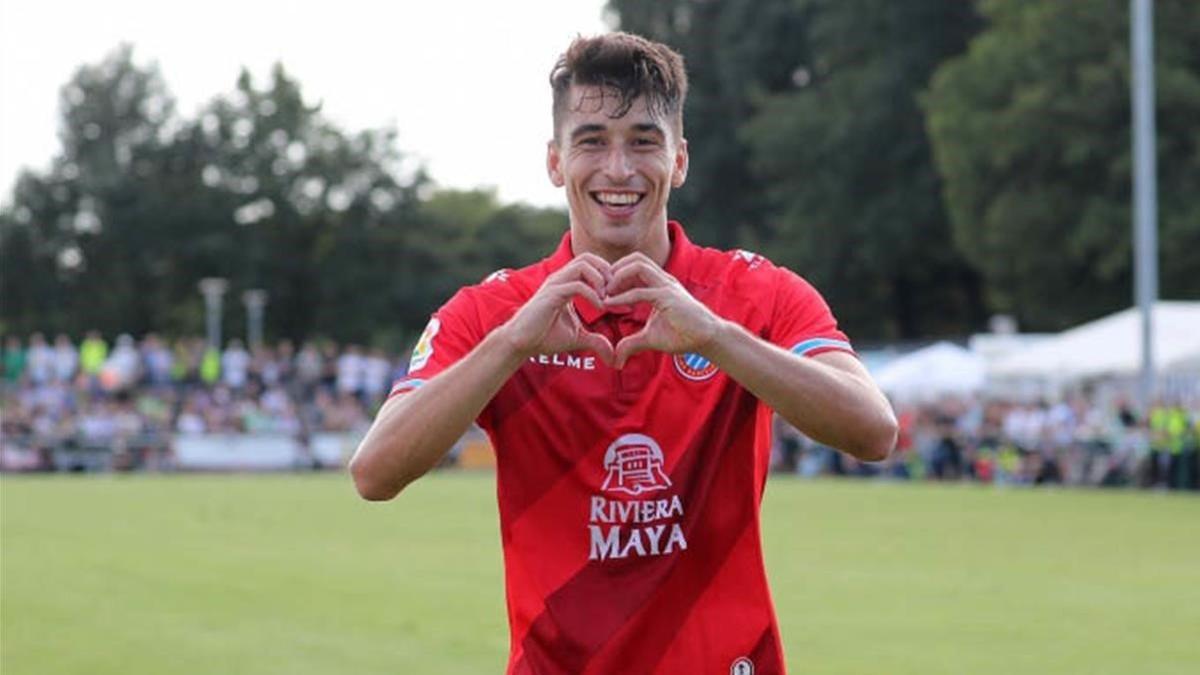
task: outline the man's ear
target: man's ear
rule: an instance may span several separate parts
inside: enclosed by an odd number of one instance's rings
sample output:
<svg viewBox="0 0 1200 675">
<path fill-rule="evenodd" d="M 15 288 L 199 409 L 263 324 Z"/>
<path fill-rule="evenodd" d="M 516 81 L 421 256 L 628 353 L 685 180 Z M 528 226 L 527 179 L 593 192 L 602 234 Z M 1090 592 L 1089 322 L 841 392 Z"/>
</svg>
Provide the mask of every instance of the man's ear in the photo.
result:
<svg viewBox="0 0 1200 675">
<path fill-rule="evenodd" d="M 552 138 L 547 144 L 546 166 L 549 178 L 555 187 L 563 187 L 565 182 L 561 168 L 561 154 L 559 149 L 557 140 Z"/>
<path fill-rule="evenodd" d="M 679 188 L 685 183 L 689 167 L 688 146 L 686 139 L 681 138 L 675 153 L 671 182 L 673 188 Z"/>
</svg>

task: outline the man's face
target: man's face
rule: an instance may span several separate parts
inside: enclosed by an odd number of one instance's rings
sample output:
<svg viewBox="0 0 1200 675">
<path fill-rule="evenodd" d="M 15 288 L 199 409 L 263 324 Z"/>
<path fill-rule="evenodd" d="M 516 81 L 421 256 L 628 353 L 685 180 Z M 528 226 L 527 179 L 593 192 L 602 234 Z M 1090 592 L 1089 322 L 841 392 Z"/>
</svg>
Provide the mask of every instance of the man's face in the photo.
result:
<svg viewBox="0 0 1200 675">
<path fill-rule="evenodd" d="M 644 97 L 639 97 L 621 118 L 610 117 L 620 104 L 619 96 L 598 86 L 574 86 L 569 90 L 568 104 L 555 139 L 549 142 L 547 166 L 551 180 L 557 186 L 566 188 L 575 252 L 590 251 L 612 260 L 635 250 L 647 252 L 655 248 L 654 241 L 666 241 L 666 207 L 671 189 L 682 185 L 686 177 L 688 162 L 686 141 L 679 136 L 670 121 L 651 116 Z"/>
</svg>

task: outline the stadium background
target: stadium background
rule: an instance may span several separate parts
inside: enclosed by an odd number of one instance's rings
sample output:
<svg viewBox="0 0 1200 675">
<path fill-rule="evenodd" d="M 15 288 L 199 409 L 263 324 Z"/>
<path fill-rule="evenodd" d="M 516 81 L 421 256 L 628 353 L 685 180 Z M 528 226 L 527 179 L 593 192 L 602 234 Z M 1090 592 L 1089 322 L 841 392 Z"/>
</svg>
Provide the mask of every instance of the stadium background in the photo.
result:
<svg viewBox="0 0 1200 675">
<path fill-rule="evenodd" d="M 463 439 L 441 471 L 384 507 L 360 504 L 339 469 L 432 310 L 458 287 L 551 250 L 566 225 L 562 207 L 507 201 L 495 189 L 444 185 L 403 148 L 396 128 L 354 129 L 334 123 L 282 62 L 264 78 L 245 71 L 192 115 L 176 109 L 168 78 L 134 45 L 117 45 L 101 59 L 83 63 L 60 91 L 60 149 L 20 175 L 0 200 L 0 332 L 5 336 L 0 440 L 0 657 L 4 673 L 135 672 L 485 672 L 500 669 L 506 646 L 489 450 L 476 434 Z M 687 58 L 693 85 L 685 118 L 693 157 L 688 184 L 672 198 L 672 212 L 701 244 L 755 250 L 799 271 L 821 289 L 873 369 L 937 340 L 1021 350 L 1041 338 L 1130 307 L 1132 291 L 1129 4 L 1110 0 L 975 2 L 613 0 L 604 9 L 607 23 L 675 44 Z M 894 399 L 905 427 L 898 452 L 883 466 L 861 466 L 778 426 L 776 472 L 765 503 L 769 569 L 793 672 L 1048 672 L 1189 673 L 1199 666 L 1200 587 L 1197 448 L 1200 444 L 1200 344 L 1161 369 L 1155 400 L 1139 400 L 1129 371 L 938 384 L 932 374 Z M 1200 4 L 1155 1 L 1161 298 L 1200 301 Z M 223 305 L 199 292 L 201 279 L 222 279 Z"/>
</svg>

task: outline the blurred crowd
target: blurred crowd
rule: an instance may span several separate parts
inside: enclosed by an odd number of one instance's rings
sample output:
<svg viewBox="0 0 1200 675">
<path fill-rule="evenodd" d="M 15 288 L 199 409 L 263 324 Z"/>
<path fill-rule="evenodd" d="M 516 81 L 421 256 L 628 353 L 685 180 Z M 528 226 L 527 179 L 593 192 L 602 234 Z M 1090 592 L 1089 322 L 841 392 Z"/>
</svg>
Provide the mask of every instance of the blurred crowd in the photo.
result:
<svg viewBox="0 0 1200 675">
<path fill-rule="evenodd" d="M 52 343 L 40 334 L 5 339 L 0 369 L 0 458 L 5 469 L 62 468 L 54 454 L 95 450 L 116 458 L 106 466 L 156 468 L 169 458 L 174 437 L 220 433 L 283 434 L 302 442 L 316 433 L 362 434 L 395 379 L 402 375 L 407 360 L 377 350 L 325 342 L 247 346 L 234 338 L 221 350 L 208 348 L 203 338 L 189 337 L 170 342 L 150 333 L 138 340 L 122 334 L 111 345 L 93 331 L 76 344 L 68 335 L 58 335 Z M 883 463 L 865 464 L 810 440 L 779 419 L 775 431 L 775 470 L 811 476 L 832 475 L 1036 485 L 1049 484 L 1156 487 L 1195 490 L 1200 482 L 1200 396 L 1187 400 L 1160 401 L 1144 416 L 1122 400 L 1080 394 L 1060 401 L 1020 402 L 982 398 L 948 399 L 925 405 L 897 406 L 901 429 L 896 451 Z"/>
<path fill-rule="evenodd" d="M 1200 400 L 1160 401 L 1142 416 L 1126 400 L 1102 401 L 1098 397 L 1080 394 L 1056 402 L 1044 401 L 1020 402 L 982 398 L 946 399 L 933 404 L 897 406 L 900 432 L 896 450 L 884 463 L 864 464 L 807 439 L 780 420 L 776 428 L 776 469 L 808 475 L 846 475 L 1023 485 L 1058 484 L 1100 486 L 1131 486 L 1197 490 L 1200 479 Z"/>
<path fill-rule="evenodd" d="M 290 341 L 247 348 L 239 339 L 231 339 L 223 350 L 209 349 L 202 338 L 191 337 L 170 342 L 150 333 L 139 340 L 123 334 L 110 345 L 94 331 L 76 345 L 68 335 L 58 335 L 52 343 L 39 333 L 24 339 L 10 335 L 4 342 L 0 376 L 0 429 L 5 450 L 35 451 L 36 463 L 47 465 L 54 450 L 106 449 L 151 465 L 168 453 L 174 434 L 245 433 L 278 433 L 300 438 L 322 432 L 362 432 L 405 362 L 381 351 L 327 342 L 304 343 L 298 350 Z"/>
</svg>

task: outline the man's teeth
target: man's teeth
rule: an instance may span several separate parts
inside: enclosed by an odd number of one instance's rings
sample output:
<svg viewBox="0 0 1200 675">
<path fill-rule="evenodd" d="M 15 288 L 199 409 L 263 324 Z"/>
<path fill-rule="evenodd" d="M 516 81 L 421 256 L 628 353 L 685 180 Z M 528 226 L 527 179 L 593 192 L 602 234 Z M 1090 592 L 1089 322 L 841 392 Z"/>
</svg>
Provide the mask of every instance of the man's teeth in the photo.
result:
<svg viewBox="0 0 1200 675">
<path fill-rule="evenodd" d="M 596 193 L 597 199 L 603 203 L 613 205 L 628 205 L 636 203 L 640 199 L 640 195 L 635 193 Z"/>
</svg>

